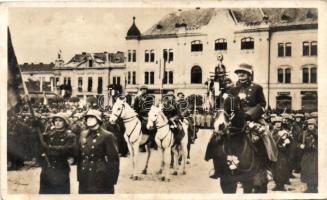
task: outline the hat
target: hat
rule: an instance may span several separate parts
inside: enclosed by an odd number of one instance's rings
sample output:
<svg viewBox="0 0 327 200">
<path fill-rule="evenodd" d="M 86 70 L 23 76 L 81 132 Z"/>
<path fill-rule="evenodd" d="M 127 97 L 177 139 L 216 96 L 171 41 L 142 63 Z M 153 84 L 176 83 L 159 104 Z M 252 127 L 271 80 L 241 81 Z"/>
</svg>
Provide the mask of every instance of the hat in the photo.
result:
<svg viewBox="0 0 327 200">
<path fill-rule="evenodd" d="M 273 118 L 272 117 L 271 122 L 275 123 L 278 122 L 282 122 L 282 117 L 281 116 L 277 116 Z"/>
<path fill-rule="evenodd" d="M 282 115 L 281 113 L 281 117 L 284 119 L 293 120 L 292 116 L 291 115 L 287 113 L 283 113 Z"/>
<path fill-rule="evenodd" d="M 310 117 L 315 118 L 319 117 L 318 116 L 318 112 L 312 112 L 311 114 L 310 112 Z"/>
<path fill-rule="evenodd" d="M 295 113 L 295 118 L 300 118 L 298 117 L 302 118 L 305 116 L 301 113 L 297 113 L 296 115 Z"/>
<path fill-rule="evenodd" d="M 102 113 L 100 111 L 92 109 L 88 110 L 88 111 L 85 116 L 86 119 L 88 116 L 93 116 L 97 118 L 98 120 L 102 122 L 102 117 L 101 119 Z"/>
<path fill-rule="evenodd" d="M 243 64 L 240 64 L 238 68 L 233 72 L 236 73 L 236 74 L 240 72 L 246 72 L 251 75 L 252 75 L 253 72 L 252 67 L 251 65 L 245 63 L 241 63 Z"/>
<path fill-rule="evenodd" d="M 66 124 L 69 125 L 69 121 L 68 116 L 66 113 L 60 112 L 51 116 L 52 120 L 54 120 L 56 118 L 60 118 L 65 121 Z"/>
<path fill-rule="evenodd" d="M 316 126 L 317 124 L 316 120 L 313 118 L 309 119 L 307 121 L 308 126 L 310 124 L 312 124 Z"/>
<path fill-rule="evenodd" d="M 178 91 L 177 96 L 181 95 L 185 96 L 183 92 L 179 92 Z"/>
</svg>

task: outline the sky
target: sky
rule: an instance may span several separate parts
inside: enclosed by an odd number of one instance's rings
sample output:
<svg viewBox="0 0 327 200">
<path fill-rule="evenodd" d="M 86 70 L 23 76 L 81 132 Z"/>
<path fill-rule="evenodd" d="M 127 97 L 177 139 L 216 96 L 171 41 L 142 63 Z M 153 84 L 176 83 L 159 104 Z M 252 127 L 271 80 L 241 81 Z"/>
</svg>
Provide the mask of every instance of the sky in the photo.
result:
<svg viewBox="0 0 327 200">
<path fill-rule="evenodd" d="M 143 33 L 166 15 L 177 10 L 170 8 L 43 8 L 24 8 L 10 8 L 9 13 L 9 26 L 15 51 L 19 64 L 28 63 L 47 63 L 54 62 L 59 51 L 62 50 L 62 56 L 65 62 L 69 61 L 74 55 L 83 52 L 88 52 L 92 53 L 105 51 L 109 52 L 124 51 L 126 46 L 126 42 L 125 38 L 128 30 L 132 23 L 134 15 L 136 18 L 136 25 Z"/>
</svg>

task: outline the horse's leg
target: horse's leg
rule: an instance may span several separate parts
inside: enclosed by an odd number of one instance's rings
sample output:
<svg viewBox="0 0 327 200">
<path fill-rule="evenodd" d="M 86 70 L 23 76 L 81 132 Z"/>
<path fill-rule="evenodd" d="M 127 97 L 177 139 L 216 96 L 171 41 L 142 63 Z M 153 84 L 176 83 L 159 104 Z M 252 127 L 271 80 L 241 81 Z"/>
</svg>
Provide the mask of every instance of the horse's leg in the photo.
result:
<svg viewBox="0 0 327 200">
<path fill-rule="evenodd" d="M 134 162 L 134 150 L 132 146 L 127 139 L 127 144 L 130 154 L 130 164 L 131 162 L 130 166 L 132 166 L 133 170 L 131 175 L 130 178 L 133 179 L 134 175 L 134 167 L 135 169 Z"/>
<path fill-rule="evenodd" d="M 170 148 L 169 146 L 164 149 L 163 150 L 163 156 L 164 160 L 163 165 L 163 173 L 161 177 L 162 182 L 163 181 L 167 180 L 168 182 L 170 179 L 169 168 L 168 163 L 169 163 L 171 158 L 170 157 L 171 153 L 170 155 Z"/>
<path fill-rule="evenodd" d="M 190 164 L 190 154 L 191 144 L 189 140 L 187 143 L 187 162 L 185 163 Z"/>
<path fill-rule="evenodd" d="M 183 169 L 182 174 L 185 175 L 186 173 L 186 153 L 185 148 L 186 144 L 182 144 L 182 150 L 181 148 L 182 153 L 181 151 L 182 155 L 183 165 Z"/>
<path fill-rule="evenodd" d="M 174 161 L 173 166 L 174 170 L 172 174 L 174 175 L 178 175 L 178 170 L 179 166 L 178 162 L 179 158 L 179 154 L 178 149 L 177 151 L 178 146 L 174 146 L 176 147 L 173 147 L 171 151 L 174 153 L 170 156 L 174 157 L 173 160 Z"/>
<path fill-rule="evenodd" d="M 230 179 L 233 177 L 221 177 L 220 181 L 220 185 L 223 192 L 224 193 L 236 193 L 237 185 L 238 184 L 234 181 Z"/>
<path fill-rule="evenodd" d="M 163 153 L 164 149 L 162 148 L 160 148 L 161 159 L 159 171 L 158 170 L 157 174 L 162 174 L 163 173 L 164 161 L 164 151 Z"/>
<path fill-rule="evenodd" d="M 174 168 L 174 153 L 172 149 L 171 150 L 171 157 L 170 168 Z"/>
<path fill-rule="evenodd" d="M 147 145 L 144 147 L 146 147 L 147 155 L 145 166 L 142 172 L 142 174 L 147 174 L 148 163 L 150 158 L 151 153 L 151 149 L 149 144 L 145 144 Z"/>
<path fill-rule="evenodd" d="M 137 161 L 139 150 L 139 142 L 136 142 L 132 145 L 133 147 L 134 154 L 133 159 L 133 174 L 134 180 L 138 180 L 139 176 L 138 178 L 137 172 L 138 174 L 137 167 Z"/>
</svg>

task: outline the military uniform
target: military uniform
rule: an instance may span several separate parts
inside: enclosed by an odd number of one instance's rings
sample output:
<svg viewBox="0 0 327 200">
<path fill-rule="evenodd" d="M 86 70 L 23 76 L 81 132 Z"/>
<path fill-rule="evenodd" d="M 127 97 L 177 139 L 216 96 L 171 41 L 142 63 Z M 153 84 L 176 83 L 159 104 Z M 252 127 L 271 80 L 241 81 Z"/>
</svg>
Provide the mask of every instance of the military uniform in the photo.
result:
<svg viewBox="0 0 327 200">
<path fill-rule="evenodd" d="M 303 155 L 301 163 L 301 181 L 307 184 L 307 192 L 317 192 L 318 180 L 318 132 L 316 127 L 314 130 L 309 130 L 309 129 L 304 131 L 302 137 L 302 143 L 300 146 L 302 150 L 303 148 Z M 316 124 L 315 120 L 310 119 L 312 120 L 308 120 L 308 124 L 312 123 Z"/>
<path fill-rule="evenodd" d="M 73 156 L 76 151 L 76 136 L 69 131 L 64 129 L 63 131 L 53 130 L 48 132 L 44 135 L 44 139 L 45 145 L 43 146 L 46 157 L 45 156 L 41 164 L 42 169 L 40 179 L 40 194 L 70 194 L 70 180 L 69 176 L 70 168 L 68 161 L 67 162 L 68 157 Z"/>
<path fill-rule="evenodd" d="M 117 143 L 115 136 L 111 133 L 101 128 L 97 129 L 99 130 L 93 131 L 89 130 L 89 129 L 82 131 L 79 143 L 79 155 L 77 171 L 78 172 L 79 190 L 80 194 L 114 194 L 114 186 L 117 182 L 119 174 L 119 157 Z"/>
</svg>

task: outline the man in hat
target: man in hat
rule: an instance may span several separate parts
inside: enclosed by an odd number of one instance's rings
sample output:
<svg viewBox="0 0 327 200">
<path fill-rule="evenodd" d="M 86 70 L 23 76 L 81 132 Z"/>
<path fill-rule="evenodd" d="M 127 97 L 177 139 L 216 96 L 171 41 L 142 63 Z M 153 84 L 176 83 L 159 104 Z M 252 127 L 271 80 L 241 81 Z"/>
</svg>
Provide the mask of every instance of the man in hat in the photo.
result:
<svg viewBox="0 0 327 200">
<path fill-rule="evenodd" d="M 317 124 L 316 119 L 312 118 L 307 120 L 307 124 L 308 124 L 307 130 L 304 131 L 302 137 L 302 142 L 300 146 L 300 147 L 303 151 L 303 156 L 301 162 L 301 180 L 302 182 L 307 184 L 307 190 L 304 192 L 311 193 L 317 193 L 318 191 L 318 137 Z"/>
<path fill-rule="evenodd" d="M 119 156 L 116 138 L 113 133 L 107 131 L 102 128 L 102 116 L 101 111 L 90 109 L 85 116 L 86 129 L 82 131 L 79 141 L 79 151 L 77 173 L 79 184 L 79 194 L 114 194 L 114 186 L 117 182 L 119 173 Z"/>
<path fill-rule="evenodd" d="M 40 187 L 39 194 L 70 194 L 70 177 L 69 179 L 70 167 L 68 162 L 68 158 L 75 155 L 77 149 L 76 142 L 76 137 L 69 129 L 69 123 L 68 116 L 64 113 L 59 113 L 52 116 L 52 118 L 55 128 L 46 132 L 41 140 L 41 144 L 44 153 L 42 155 L 44 159 L 42 160 L 41 165 L 42 168 L 40 178 Z"/>
<path fill-rule="evenodd" d="M 155 147 L 154 137 L 156 130 L 147 130 L 146 126 L 148 114 L 151 108 L 151 106 L 155 104 L 155 96 L 151 94 L 148 93 L 148 89 L 145 85 L 141 86 L 135 98 L 135 99 L 133 107 L 136 113 L 137 111 L 138 115 L 138 116 L 141 122 L 141 129 L 143 134 L 149 134 L 150 138 L 150 141 L 151 145 L 149 146 Z M 140 146 L 140 152 L 146 152 L 145 145 Z"/>
</svg>

